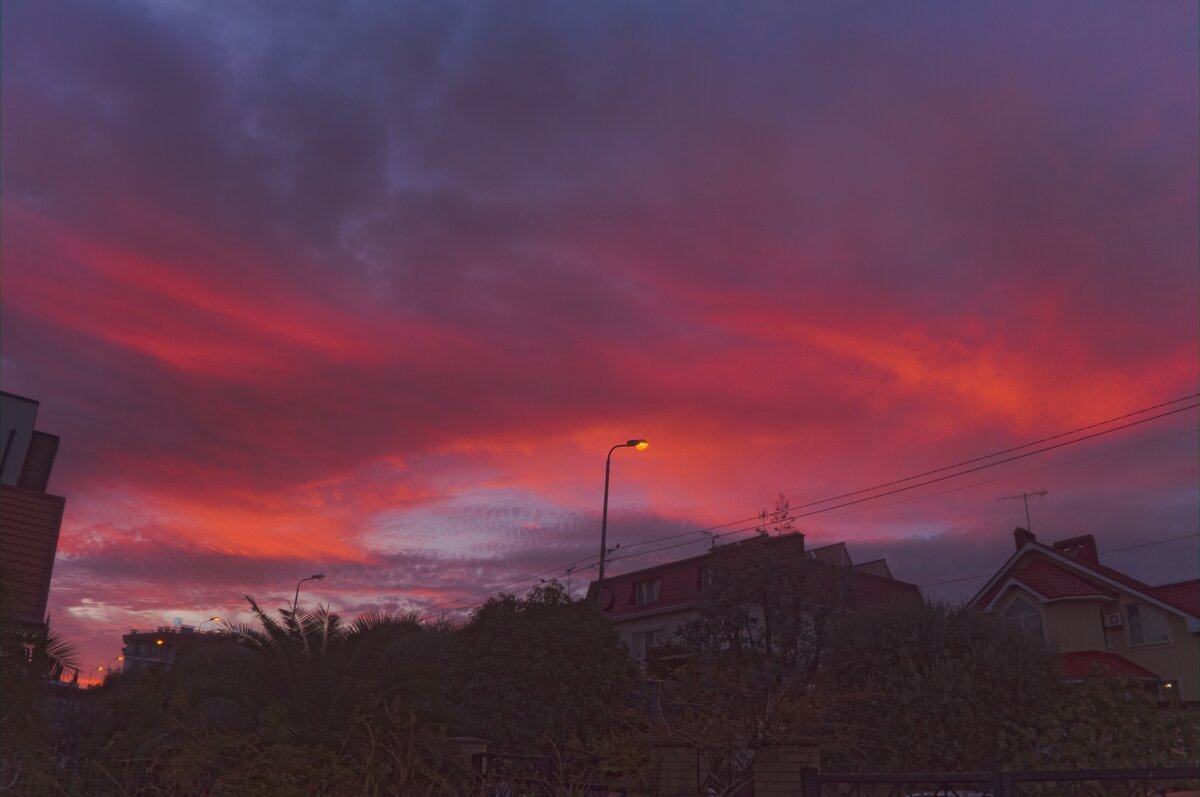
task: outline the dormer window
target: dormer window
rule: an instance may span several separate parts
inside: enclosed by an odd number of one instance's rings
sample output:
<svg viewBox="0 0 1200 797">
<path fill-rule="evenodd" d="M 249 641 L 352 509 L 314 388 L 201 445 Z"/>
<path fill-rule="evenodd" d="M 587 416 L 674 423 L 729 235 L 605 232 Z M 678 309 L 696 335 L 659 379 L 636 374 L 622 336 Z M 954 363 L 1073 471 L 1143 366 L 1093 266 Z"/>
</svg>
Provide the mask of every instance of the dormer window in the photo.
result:
<svg viewBox="0 0 1200 797">
<path fill-rule="evenodd" d="M 1018 596 L 1009 606 L 1002 616 L 1002 623 L 1006 626 L 1027 635 L 1040 639 L 1044 638 L 1042 613 L 1039 608 L 1023 598 Z"/>
<path fill-rule="evenodd" d="M 1169 627 L 1169 620 L 1166 614 L 1150 606 L 1139 604 L 1129 604 L 1125 606 L 1128 623 L 1128 628 L 1131 646 L 1145 646 L 1170 643 Z"/>
<path fill-rule="evenodd" d="M 660 585 L 661 580 L 656 578 L 639 581 L 634 583 L 634 602 L 637 606 L 656 602 L 659 598 Z"/>
</svg>

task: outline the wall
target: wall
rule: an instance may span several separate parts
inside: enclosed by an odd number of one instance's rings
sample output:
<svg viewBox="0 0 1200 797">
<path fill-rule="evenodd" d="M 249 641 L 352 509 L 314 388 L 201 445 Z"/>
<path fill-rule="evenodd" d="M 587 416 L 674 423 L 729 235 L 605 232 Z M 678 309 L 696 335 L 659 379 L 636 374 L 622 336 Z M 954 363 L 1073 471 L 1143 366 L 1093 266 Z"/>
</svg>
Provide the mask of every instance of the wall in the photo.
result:
<svg viewBox="0 0 1200 797">
<path fill-rule="evenodd" d="M 1154 672 L 1165 680 L 1178 680 L 1180 684 L 1180 699 L 1187 701 L 1200 701 L 1200 635 L 1188 631 L 1183 618 L 1173 614 L 1169 616 L 1171 641 L 1167 644 L 1151 646 L 1130 646 L 1128 621 L 1120 628 L 1107 629 L 1108 649 Z M 1122 595 L 1119 605 L 1124 619 L 1126 603 L 1140 602 L 1134 598 Z"/>
<path fill-rule="evenodd" d="M 1042 606 L 1047 639 L 1048 643 L 1062 653 L 1086 650 L 1105 650 L 1105 642 L 1102 621 L 1101 603 L 1097 601 L 1066 601 Z"/>
</svg>

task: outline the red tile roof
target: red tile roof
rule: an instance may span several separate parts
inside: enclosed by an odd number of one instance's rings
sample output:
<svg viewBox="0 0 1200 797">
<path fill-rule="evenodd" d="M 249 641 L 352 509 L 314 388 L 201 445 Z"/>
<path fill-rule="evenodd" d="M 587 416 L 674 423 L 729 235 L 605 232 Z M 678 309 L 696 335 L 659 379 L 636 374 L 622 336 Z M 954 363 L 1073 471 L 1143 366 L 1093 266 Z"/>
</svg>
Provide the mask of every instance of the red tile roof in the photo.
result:
<svg viewBox="0 0 1200 797">
<path fill-rule="evenodd" d="M 647 612 L 659 612 L 689 609 L 697 603 L 703 591 L 703 568 L 711 566 L 717 557 L 737 556 L 760 544 L 776 546 L 779 557 L 802 554 L 804 550 L 804 535 L 797 533 L 769 538 L 753 538 L 717 548 L 697 556 L 607 578 L 605 582 L 605 592 L 611 591 L 611 601 L 604 613 L 611 618 L 619 619 Z M 849 569 L 851 590 L 850 605 L 855 608 L 892 603 L 898 600 L 920 600 L 920 589 L 914 585 L 863 570 Z M 653 579 L 659 579 L 658 601 L 640 605 L 636 603 L 636 584 Z M 596 585 L 594 581 L 589 589 L 589 596 L 595 595 Z M 839 546 L 826 546 L 825 551 L 837 550 Z"/>
<path fill-rule="evenodd" d="M 1154 587 L 1154 594 L 1164 602 L 1181 608 L 1200 618 L 1200 579 L 1188 580 Z"/>
<path fill-rule="evenodd" d="M 1118 596 L 1115 591 L 1074 573 L 1054 562 L 1042 557 L 1033 557 L 1028 559 L 1015 570 L 1012 577 L 1027 586 L 1046 599 L 1051 600 L 1074 597 L 1096 597 L 1106 599 L 1114 599 Z"/>
<path fill-rule="evenodd" d="M 1017 552 L 996 575 L 1001 575 L 1013 566 L 1012 576 L 1050 600 L 1068 597 L 1082 597 L 1115 598 L 1116 594 L 1111 587 L 1099 580 L 1090 579 L 1088 574 L 1095 574 L 1192 616 L 1200 619 L 1200 581 L 1190 581 L 1154 587 L 1130 576 L 1094 561 L 1089 561 L 1087 556 L 1070 556 L 1055 547 L 1038 542 L 1030 535 L 1025 538 Z M 1006 585 L 1008 579 L 999 579 L 970 601 L 971 605 L 986 607 L 992 603 Z M 1077 571 L 1051 558 L 1065 556 Z M 1077 542 L 1084 538 L 1075 538 L 1066 542 Z M 1044 552 L 1051 556 L 1038 556 Z"/>
<path fill-rule="evenodd" d="M 1104 676 L 1118 676 L 1140 678 L 1158 679 L 1158 675 L 1125 658 L 1110 652 L 1093 650 L 1072 652 L 1061 654 L 1061 659 L 1064 675 L 1069 678 L 1078 678 Z"/>
<path fill-rule="evenodd" d="M 65 498 L 0 484 L 0 564 L 12 618 L 21 622 L 41 624 L 44 620 L 49 588 L 65 502 Z"/>
</svg>

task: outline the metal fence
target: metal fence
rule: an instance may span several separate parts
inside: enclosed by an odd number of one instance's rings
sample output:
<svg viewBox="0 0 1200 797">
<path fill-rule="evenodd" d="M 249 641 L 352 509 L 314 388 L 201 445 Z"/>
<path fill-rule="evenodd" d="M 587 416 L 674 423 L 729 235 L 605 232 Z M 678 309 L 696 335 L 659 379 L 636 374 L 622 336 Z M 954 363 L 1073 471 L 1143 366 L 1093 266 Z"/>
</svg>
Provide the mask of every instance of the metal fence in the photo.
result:
<svg viewBox="0 0 1200 797">
<path fill-rule="evenodd" d="M 879 774 L 851 774 L 821 773 L 813 769 L 804 769 L 801 774 L 801 797 L 1200 797 L 1200 768 L 1183 768 L 986 772 Z"/>
<path fill-rule="evenodd" d="M 558 759 L 546 756 L 521 755 L 490 753 L 478 753 L 472 756 L 472 765 L 479 796 L 484 797 L 628 797 L 625 789 L 615 789 L 603 784 L 592 782 L 595 775 L 594 762 L 579 758 Z"/>
</svg>

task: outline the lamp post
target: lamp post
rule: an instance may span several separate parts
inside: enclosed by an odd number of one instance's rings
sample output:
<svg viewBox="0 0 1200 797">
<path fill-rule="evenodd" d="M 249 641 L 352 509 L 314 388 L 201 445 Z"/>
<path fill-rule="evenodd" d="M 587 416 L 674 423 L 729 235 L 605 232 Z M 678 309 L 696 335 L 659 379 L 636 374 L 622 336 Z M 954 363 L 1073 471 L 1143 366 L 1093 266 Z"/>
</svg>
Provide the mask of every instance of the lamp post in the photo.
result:
<svg viewBox="0 0 1200 797">
<path fill-rule="evenodd" d="M 325 578 L 324 574 L 315 574 L 313 575 L 302 579 L 297 583 L 293 606 L 293 616 L 298 608 L 298 596 L 301 585 L 310 580 L 322 580 Z"/>
<path fill-rule="evenodd" d="M 599 600 L 604 578 L 607 549 L 606 538 L 608 500 L 612 453 L 619 448 L 630 447 L 640 451 L 645 450 L 650 445 L 645 439 L 634 439 L 621 444 L 614 445 L 609 451 L 606 460 L 602 520 L 602 527 L 598 582 L 597 587 L 597 599 Z"/>
<path fill-rule="evenodd" d="M 214 622 L 218 622 L 222 619 L 218 616 L 214 616 L 201 622 L 197 628 L 197 632 L 203 631 L 203 625 Z"/>
</svg>

